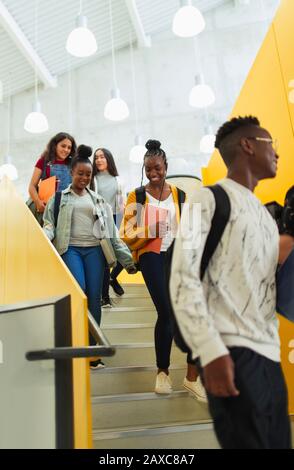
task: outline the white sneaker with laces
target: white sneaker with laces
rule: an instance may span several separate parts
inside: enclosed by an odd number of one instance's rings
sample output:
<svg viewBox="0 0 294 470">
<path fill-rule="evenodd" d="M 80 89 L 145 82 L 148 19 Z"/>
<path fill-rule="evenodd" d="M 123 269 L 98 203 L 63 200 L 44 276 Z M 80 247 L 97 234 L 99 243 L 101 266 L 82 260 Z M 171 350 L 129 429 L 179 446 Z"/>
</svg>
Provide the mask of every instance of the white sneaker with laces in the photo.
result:
<svg viewBox="0 0 294 470">
<path fill-rule="evenodd" d="M 164 372 L 160 372 L 156 377 L 155 389 L 155 393 L 160 394 L 168 394 L 172 393 L 172 385 L 170 377 L 165 373 Z"/>
<path fill-rule="evenodd" d="M 198 377 L 196 381 L 190 381 L 185 377 L 183 384 L 184 388 L 192 394 L 199 402 L 208 403 L 207 397 L 205 389 L 202 384 L 200 377 Z"/>
</svg>

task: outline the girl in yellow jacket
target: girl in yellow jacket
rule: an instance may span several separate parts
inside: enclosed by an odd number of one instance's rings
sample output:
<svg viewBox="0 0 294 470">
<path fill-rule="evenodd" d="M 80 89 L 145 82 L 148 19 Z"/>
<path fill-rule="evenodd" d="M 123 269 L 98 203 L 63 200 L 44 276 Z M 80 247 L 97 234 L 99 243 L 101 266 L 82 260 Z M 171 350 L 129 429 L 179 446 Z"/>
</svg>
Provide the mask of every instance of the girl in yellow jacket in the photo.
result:
<svg viewBox="0 0 294 470">
<path fill-rule="evenodd" d="M 123 220 L 120 231 L 121 237 L 131 250 L 134 259 L 139 265 L 147 287 L 156 308 L 158 316 L 155 328 L 155 346 L 157 366 L 158 370 L 155 385 L 155 392 L 159 394 L 168 394 L 172 392 L 172 385 L 169 375 L 170 356 L 173 336 L 173 329 L 165 270 L 165 259 L 167 250 L 171 245 L 176 235 L 180 217 L 177 187 L 166 183 L 167 163 L 166 154 L 161 147 L 161 143 L 155 140 L 149 140 L 146 144 L 147 151 L 144 157 L 142 172 L 142 180 L 144 168 L 146 176 L 149 181 L 147 185 L 129 193 Z M 205 400 L 205 392 L 197 376 L 196 368 L 193 359 L 188 356 L 187 373 L 183 384 L 196 398 Z M 137 205 L 138 197 L 144 206 Z"/>
</svg>

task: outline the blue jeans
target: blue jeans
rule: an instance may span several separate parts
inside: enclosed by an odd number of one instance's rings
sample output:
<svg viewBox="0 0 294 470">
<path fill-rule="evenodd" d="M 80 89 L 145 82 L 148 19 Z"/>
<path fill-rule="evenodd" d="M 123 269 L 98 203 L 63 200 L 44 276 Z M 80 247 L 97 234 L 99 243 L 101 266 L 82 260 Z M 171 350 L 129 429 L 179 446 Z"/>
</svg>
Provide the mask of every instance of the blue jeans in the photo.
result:
<svg viewBox="0 0 294 470">
<path fill-rule="evenodd" d="M 98 324 L 100 326 L 101 318 L 101 305 L 100 301 L 103 281 L 103 278 L 106 261 L 100 246 L 88 247 L 83 247 L 69 246 L 67 252 L 62 255 L 63 260 L 85 293 L 88 299 L 88 308 Z M 92 345 L 97 344 L 90 335 L 90 344 Z"/>
</svg>

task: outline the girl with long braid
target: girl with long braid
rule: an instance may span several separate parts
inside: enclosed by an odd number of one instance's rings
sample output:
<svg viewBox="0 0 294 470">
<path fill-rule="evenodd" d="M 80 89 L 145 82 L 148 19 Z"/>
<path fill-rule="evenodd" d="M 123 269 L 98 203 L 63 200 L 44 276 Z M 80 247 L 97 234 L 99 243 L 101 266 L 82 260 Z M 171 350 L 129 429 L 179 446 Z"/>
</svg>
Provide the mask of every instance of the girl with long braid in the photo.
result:
<svg viewBox="0 0 294 470">
<path fill-rule="evenodd" d="M 144 169 L 149 183 L 129 193 L 120 232 L 122 238 L 132 251 L 134 260 L 138 262 L 147 287 L 156 308 L 158 317 L 155 327 L 155 347 L 157 367 L 158 368 L 155 385 L 155 392 L 159 394 L 168 394 L 172 392 L 172 384 L 169 375 L 170 358 L 173 335 L 173 326 L 166 277 L 166 253 L 175 238 L 180 218 L 180 212 L 177 187 L 166 182 L 167 164 L 166 155 L 159 141 L 149 140 L 146 144 L 147 152 L 145 153 L 142 171 L 142 182 Z M 184 387 L 192 393 L 199 400 L 206 401 L 206 395 L 196 371 L 195 362 L 188 356 L 187 361 L 187 374 L 184 380 Z M 163 208 L 166 212 L 166 219 L 147 224 L 144 214 L 155 210 L 161 211 Z M 155 238 L 161 238 L 160 253 L 152 251 L 151 245 Z M 137 204 L 138 193 L 143 194 L 144 212 Z M 138 214 L 142 213 L 143 217 Z"/>
</svg>

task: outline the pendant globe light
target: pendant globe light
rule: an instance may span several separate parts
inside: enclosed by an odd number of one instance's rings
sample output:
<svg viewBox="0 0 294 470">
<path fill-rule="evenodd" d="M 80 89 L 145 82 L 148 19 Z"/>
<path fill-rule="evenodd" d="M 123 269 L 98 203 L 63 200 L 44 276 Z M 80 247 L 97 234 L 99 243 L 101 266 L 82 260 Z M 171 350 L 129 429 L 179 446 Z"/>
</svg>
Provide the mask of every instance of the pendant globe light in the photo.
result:
<svg viewBox="0 0 294 470">
<path fill-rule="evenodd" d="M 97 49 L 97 43 L 94 35 L 88 28 L 88 21 L 86 16 L 82 14 L 82 0 L 80 0 L 80 9 L 78 15 L 76 19 L 76 27 L 69 35 L 67 39 L 66 46 L 66 50 L 72 55 L 80 58 L 84 57 L 88 57 L 96 53 Z"/>
<path fill-rule="evenodd" d="M 195 36 L 204 30 L 205 26 L 205 21 L 202 14 L 197 8 L 193 6 L 191 0 L 181 0 L 181 6 L 174 16 L 173 21 L 172 29 L 175 35 L 183 38 L 187 38 Z"/>
<path fill-rule="evenodd" d="M 207 107 L 211 105 L 215 102 L 215 96 L 213 91 L 210 86 L 204 83 L 204 79 L 202 75 L 196 75 L 195 80 L 195 86 L 191 90 L 189 96 L 189 105 L 193 107 L 199 108 L 203 108 Z"/>
<path fill-rule="evenodd" d="M 42 112 L 41 108 L 41 104 L 38 98 L 38 80 L 37 75 L 36 64 L 34 73 L 35 79 L 35 97 L 32 112 L 28 114 L 25 120 L 24 127 L 25 130 L 30 133 L 34 133 L 39 134 L 47 131 L 49 127 L 48 123 L 47 118 Z M 38 12 L 38 0 L 35 0 L 35 16 L 34 21 L 35 49 L 37 52 L 38 44 L 38 34 L 37 30 Z"/>
<path fill-rule="evenodd" d="M 144 156 L 146 152 L 146 149 L 142 142 L 142 138 L 140 135 L 136 135 L 135 140 L 135 144 L 132 148 L 129 155 L 129 160 L 134 163 L 137 163 L 142 164 L 144 159 Z"/>
<path fill-rule="evenodd" d="M 206 154 L 212 154 L 215 148 L 215 140 L 216 136 L 214 134 L 212 130 L 212 128 L 209 124 L 209 126 L 205 126 L 204 131 L 205 133 L 200 142 L 200 152 Z"/>
<path fill-rule="evenodd" d="M 134 103 L 135 125 L 136 133 L 135 140 L 135 144 L 130 151 L 129 156 L 129 160 L 134 163 L 138 163 L 142 164 L 143 162 L 144 156 L 146 152 L 146 149 L 142 142 L 142 138 L 139 132 L 138 127 L 138 110 L 137 103 L 136 80 L 135 69 L 134 58 L 133 45 L 131 36 L 130 32 L 130 48 L 131 66 L 132 74 L 133 96 Z"/>
<path fill-rule="evenodd" d="M 114 121 L 121 121 L 125 119 L 129 116 L 129 111 L 128 107 L 126 103 L 120 96 L 120 91 L 117 85 L 116 70 L 115 58 L 114 43 L 113 31 L 112 8 L 112 0 L 109 0 L 109 7 L 110 25 L 111 39 L 112 57 L 113 79 L 114 87 L 111 91 L 111 98 L 106 104 L 104 110 L 104 117 L 109 120 Z"/>
<path fill-rule="evenodd" d="M 9 91 L 8 101 L 7 132 L 7 145 L 6 154 L 4 158 L 4 163 L 0 168 L 0 179 L 1 179 L 5 176 L 6 176 L 13 181 L 17 179 L 18 179 L 18 173 L 16 168 L 12 163 L 12 158 L 10 155 L 10 145 L 11 123 L 11 98 L 10 89 Z"/>
</svg>

